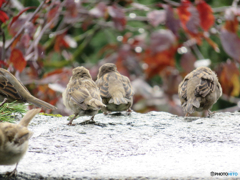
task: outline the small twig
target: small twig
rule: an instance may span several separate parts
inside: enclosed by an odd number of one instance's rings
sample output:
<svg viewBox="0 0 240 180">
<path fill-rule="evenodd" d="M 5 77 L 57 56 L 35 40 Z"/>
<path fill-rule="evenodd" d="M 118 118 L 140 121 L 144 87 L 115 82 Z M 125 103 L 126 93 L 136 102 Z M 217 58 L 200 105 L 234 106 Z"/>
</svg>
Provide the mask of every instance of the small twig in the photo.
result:
<svg viewBox="0 0 240 180">
<path fill-rule="evenodd" d="M 8 0 L 4 3 L 3 8 L 4 8 L 9 4 L 10 0 Z"/>
<path fill-rule="evenodd" d="M 193 49 L 199 60 L 200 59 L 205 59 L 201 52 L 200 51 L 196 44 L 192 46 Z"/>
<path fill-rule="evenodd" d="M 72 27 L 70 26 L 67 27 L 61 30 L 54 32 L 49 35 L 50 38 L 54 37 L 58 35 L 60 35 L 67 31 Z"/>
<path fill-rule="evenodd" d="M 127 21 L 148 21 L 148 18 L 143 16 L 137 16 L 133 18 L 127 17 Z"/>
<path fill-rule="evenodd" d="M 2 37 L 2 43 L 3 41 L 2 47 L 1 60 L 3 60 L 4 62 L 5 58 L 5 34 L 1 26 L 2 26 L 2 23 L 0 23 L 0 34 Z"/>
<path fill-rule="evenodd" d="M 25 25 L 34 18 L 34 17 L 40 10 L 44 4 L 45 2 L 45 0 L 43 0 L 39 6 L 38 7 L 33 13 L 26 21 L 18 32 L 10 41 L 10 42 L 6 48 L 7 51 L 8 49 L 16 39 L 17 37 L 18 39 L 18 36 L 22 33 L 25 28 Z"/>
<path fill-rule="evenodd" d="M 212 8 L 214 14 L 215 13 L 220 13 L 225 11 L 225 10 L 230 8 L 232 6 L 221 6 L 223 7 Z M 237 6 L 237 8 L 240 8 L 240 6 Z"/>
<path fill-rule="evenodd" d="M 233 7 L 237 7 L 237 5 L 239 1 L 240 0 L 233 0 L 232 5 Z"/>
<path fill-rule="evenodd" d="M 237 106 L 235 106 L 228 108 L 217 110 L 217 112 L 232 112 L 239 111 L 240 109 L 240 108 L 237 104 Z"/>
<path fill-rule="evenodd" d="M 7 100 L 7 98 L 4 98 L 3 102 L 0 104 L 0 107 L 2 107 L 5 103 Z"/>
<path fill-rule="evenodd" d="M 50 26 L 53 22 L 58 16 L 57 12 L 55 16 L 55 17 L 50 20 L 52 21 L 50 21 L 45 25 L 40 33 L 36 39 L 27 50 L 26 53 L 26 54 L 30 54 L 33 48 L 38 45 L 39 42 L 45 32 Z"/>
<path fill-rule="evenodd" d="M 229 102 L 237 104 L 240 102 L 240 98 L 232 97 L 234 96 L 229 96 L 225 94 L 223 94 L 221 98 L 222 99 Z"/>
<path fill-rule="evenodd" d="M 169 4 L 173 6 L 178 6 L 176 7 L 180 6 L 180 3 L 174 2 L 176 1 L 168 0 L 162 0 Z"/>
</svg>

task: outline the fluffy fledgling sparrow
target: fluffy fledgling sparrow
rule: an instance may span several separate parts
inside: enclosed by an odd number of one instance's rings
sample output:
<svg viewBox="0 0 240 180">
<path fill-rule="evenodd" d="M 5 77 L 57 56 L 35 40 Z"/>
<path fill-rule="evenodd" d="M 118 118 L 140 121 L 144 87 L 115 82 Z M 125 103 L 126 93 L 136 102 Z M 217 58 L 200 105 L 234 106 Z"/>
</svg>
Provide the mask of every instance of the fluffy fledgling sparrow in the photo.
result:
<svg viewBox="0 0 240 180">
<path fill-rule="evenodd" d="M 26 87 L 9 72 L 7 70 L 0 68 L 0 99 L 1 103 L 3 101 L 7 98 L 7 102 L 12 102 L 17 100 L 17 102 L 26 102 L 30 103 L 39 107 L 50 109 L 56 109 L 56 107 L 35 97 L 30 94 Z"/>
<path fill-rule="evenodd" d="M 11 165 L 16 164 L 16 166 L 12 173 L 9 175 L 13 175 L 16 173 L 17 167 L 17 166 L 19 162 L 26 152 L 28 148 L 28 141 L 31 137 L 33 133 L 29 131 L 27 127 L 29 123 L 34 117 L 35 115 L 41 111 L 40 107 L 39 109 L 35 109 L 29 110 L 26 114 L 20 121 L 18 124 L 14 124 L 6 122 L 1 122 L 0 125 L 0 165 Z"/>
<path fill-rule="evenodd" d="M 89 120 L 85 121 L 79 124 L 83 124 L 94 123 L 95 121 L 93 120 L 95 115 L 97 114 L 100 109 L 100 108 L 105 106 L 102 102 L 102 100 L 100 96 L 100 92 L 97 86 L 93 80 L 88 70 L 85 68 L 81 66 L 81 67 L 74 68 L 72 72 L 72 77 L 71 77 L 66 89 L 62 94 L 63 98 L 63 102 L 65 106 L 73 111 L 75 115 L 70 121 L 67 125 L 73 125 L 72 122 L 78 115 L 81 116 L 88 115 L 93 117 Z"/>
<path fill-rule="evenodd" d="M 186 115 L 187 116 L 195 111 L 201 111 L 206 110 L 209 112 L 208 113 L 209 118 L 212 114 L 210 110 L 213 104 L 215 104 L 219 98 L 222 94 L 222 89 L 220 84 L 218 81 L 217 75 L 211 69 L 207 67 L 200 67 L 189 73 L 179 85 L 178 92 L 181 103 L 181 105 Z"/>
<path fill-rule="evenodd" d="M 116 112 L 127 111 L 129 115 L 131 111 L 131 107 L 133 103 L 133 97 L 134 93 L 129 78 L 120 74 L 117 70 L 115 64 L 110 63 L 106 63 L 100 67 L 96 83 L 100 90 L 101 95 L 103 102 L 106 106 L 107 107 L 102 107 L 102 110 L 106 116 L 109 112 L 118 111 Z"/>
</svg>

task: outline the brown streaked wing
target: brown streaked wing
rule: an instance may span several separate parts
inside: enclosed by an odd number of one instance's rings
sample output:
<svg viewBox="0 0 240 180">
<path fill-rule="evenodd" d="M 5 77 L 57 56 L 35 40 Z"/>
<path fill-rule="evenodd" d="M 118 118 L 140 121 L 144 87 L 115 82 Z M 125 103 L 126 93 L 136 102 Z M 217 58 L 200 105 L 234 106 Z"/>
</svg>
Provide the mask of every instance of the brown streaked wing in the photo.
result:
<svg viewBox="0 0 240 180">
<path fill-rule="evenodd" d="M 85 89 L 79 88 L 77 89 L 76 89 L 69 93 L 70 99 L 71 100 L 75 102 L 77 104 L 84 110 L 88 109 L 87 108 L 87 105 L 86 105 L 83 103 L 86 98 L 89 97 L 89 92 Z"/>
<path fill-rule="evenodd" d="M 92 98 L 93 97 L 95 99 L 100 100 L 101 102 L 100 92 L 95 82 L 91 79 L 90 79 L 86 81 L 84 81 L 84 84 L 86 88 L 89 92 Z"/>
<path fill-rule="evenodd" d="M 180 88 L 180 95 L 183 99 L 187 101 L 187 85 L 188 79 L 184 79 L 184 82 L 181 84 L 179 90 Z"/>
<path fill-rule="evenodd" d="M 109 87 L 109 80 L 110 74 L 105 74 L 105 75 L 101 77 L 101 78 L 96 81 L 96 83 L 100 91 L 100 95 L 105 98 L 110 98 L 111 96 L 108 91 Z"/>
<path fill-rule="evenodd" d="M 11 83 L 9 82 L 7 78 L 3 77 L 5 76 L 0 73 L 0 94 L 5 95 L 3 96 L 9 97 L 13 99 L 20 100 L 22 100 L 22 97 L 21 96 Z"/>
<path fill-rule="evenodd" d="M 213 77 L 212 77 L 208 75 L 204 76 L 201 79 L 200 85 L 197 86 L 195 90 L 195 96 L 200 97 L 198 96 L 205 97 L 210 93 L 213 92 L 215 87 L 214 86 Z"/>
<path fill-rule="evenodd" d="M 126 97 L 129 97 L 134 95 L 134 92 L 132 86 L 128 77 L 121 75 L 124 89 L 125 89 L 126 95 Z"/>
</svg>

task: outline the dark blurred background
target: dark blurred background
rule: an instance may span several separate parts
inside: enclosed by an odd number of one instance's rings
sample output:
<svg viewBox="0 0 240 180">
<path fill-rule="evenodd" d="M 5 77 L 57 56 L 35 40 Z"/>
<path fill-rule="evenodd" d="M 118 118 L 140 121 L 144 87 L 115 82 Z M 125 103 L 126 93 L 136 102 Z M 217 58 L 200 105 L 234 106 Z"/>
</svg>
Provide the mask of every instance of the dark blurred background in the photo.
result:
<svg viewBox="0 0 240 180">
<path fill-rule="evenodd" d="M 89 69 L 93 79 L 95 80 L 100 66 L 108 61 L 116 64 L 119 72 L 129 77 L 135 90 L 133 110 L 139 112 L 164 111 L 179 115 L 184 115 L 178 97 L 178 85 L 187 74 L 197 67 L 202 66 L 208 66 L 216 72 L 223 89 L 223 97 L 214 105 L 212 110 L 233 112 L 239 110 L 239 96 L 240 88 L 239 75 L 240 47 L 239 30 L 240 10 L 238 6 L 238 0 L 198 0 L 192 1 L 184 0 L 180 1 L 164 0 L 105 0 L 101 1 L 97 0 L 34 0 L 0 0 L 0 20 L 1 24 L 0 43 L 1 66 L 9 70 L 26 85 L 33 95 L 58 107 L 57 113 L 68 115 L 72 113 L 64 107 L 61 95 L 69 80 L 73 67 L 84 66 Z"/>
</svg>

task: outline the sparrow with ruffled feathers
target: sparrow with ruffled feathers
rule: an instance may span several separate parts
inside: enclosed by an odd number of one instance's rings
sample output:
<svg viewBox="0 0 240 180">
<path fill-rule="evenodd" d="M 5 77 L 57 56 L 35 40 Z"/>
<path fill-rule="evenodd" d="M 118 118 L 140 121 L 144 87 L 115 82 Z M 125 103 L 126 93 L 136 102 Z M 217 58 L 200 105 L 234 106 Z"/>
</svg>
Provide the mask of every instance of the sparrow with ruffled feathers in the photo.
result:
<svg viewBox="0 0 240 180">
<path fill-rule="evenodd" d="M 11 165 L 16 164 L 16 166 L 14 170 L 9 174 L 11 176 L 16 174 L 17 166 L 19 162 L 22 158 L 26 152 L 28 148 L 28 141 L 31 137 L 33 133 L 27 129 L 29 123 L 34 117 L 37 113 L 39 113 L 41 109 L 33 109 L 28 111 L 24 117 L 22 118 L 18 124 L 14 124 L 6 122 L 1 122 L 0 125 L 0 165 Z"/>
<path fill-rule="evenodd" d="M 192 113 L 196 111 L 202 111 L 206 110 L 208 111 L 208 115 L 209 117 L 213 114 L 210 110 L 211 108 L 217 101 L 222 94 L 222 89 L 220 84 L 216 75 L 210 68 L 206 67 L 200 67 L 195 70 L 189 73 L 179 85 L 178 92 L 182 107 L 187 116 Z"/>
<path fill-rule="evenodd" d="M 107 107 L 102 107 L 102 110 L 106 116 L 109 112 L 117 111 L 115 112 L 127 111 L 129 115 L 131 111 L 131 107 L 133 103 L 133 97 L 134 93 L 130 81 L 127 77 L 122 75 L 118 72 L 116 67 L 115 64 L 110 63 L 106 63 L 100 67 L 97 77 L 96 83 L 100 90 L 101 95 L 103 102 L 106 106 Z"/>
<path fill-rule="evenodd" d="M 100 96 L 100 92 L 97 86 L 93 80 L 88 70 L 85 68 L 81 66 L 74 69 L 73 69 L 72 73 L 72 77 L 71 77 L 66 89 L 63 93 L 63 102 L 66 107 L 70 109 L 74 112 L 74 116 L 67 125 L 75 125 L 71 123 L 78 115 L 81 116 L 87 115 L 93 117 L 89 120 L 85 121 L 79 124 L 83 124 L 94 123 L 94 116 L 99 112 L 100 108 L 105 106 L 102 102 L 102 100 Z"/>
</svg>

